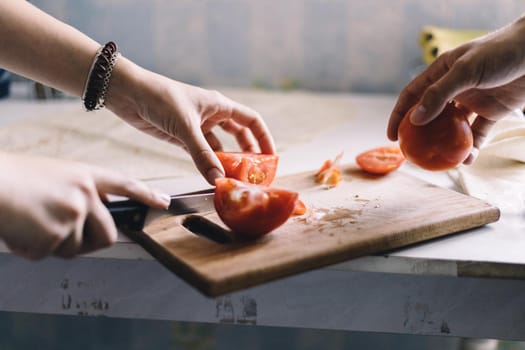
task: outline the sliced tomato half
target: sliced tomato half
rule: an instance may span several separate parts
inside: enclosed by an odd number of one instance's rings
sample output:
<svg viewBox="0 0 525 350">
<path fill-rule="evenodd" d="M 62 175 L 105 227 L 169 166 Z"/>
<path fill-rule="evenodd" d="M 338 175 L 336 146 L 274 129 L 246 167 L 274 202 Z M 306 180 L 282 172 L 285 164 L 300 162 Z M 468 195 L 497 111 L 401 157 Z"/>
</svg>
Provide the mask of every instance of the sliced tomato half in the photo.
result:
<svg viewBox="0 0 525 350">
<path fill-rule="evenodd" d="M 215 152 L 224 168 L 226 177 L 232 178 L 249 183 L 269 186 L 275 178 L 278 164 L 279 156 L 272 154 L 265 154 L 241 152 Z"/>
<path fill-rule="evenodd" d="M 257 238 L 268 233 L 286 222 L 293 213 L 299 193 L 282 189 L 271 188 L 266 186 L 248 184 L 231 178 L 218 178 L 215 182 L 216 186 L 214 202 L 216 211 L 223 222 L 227 226 L 233 231 L 243 237 L 250 238 Z"/>
<path fill-rule="evenodd" d="M 405 159 L 399 147 L 395 146 L 385 146 L 366 151 L 360 154 L 356 158 L 356 162 L 360 168 L 367 172 L 372 174 L 383 175 L 395 170 L 401 166 Z"/>
</svg>

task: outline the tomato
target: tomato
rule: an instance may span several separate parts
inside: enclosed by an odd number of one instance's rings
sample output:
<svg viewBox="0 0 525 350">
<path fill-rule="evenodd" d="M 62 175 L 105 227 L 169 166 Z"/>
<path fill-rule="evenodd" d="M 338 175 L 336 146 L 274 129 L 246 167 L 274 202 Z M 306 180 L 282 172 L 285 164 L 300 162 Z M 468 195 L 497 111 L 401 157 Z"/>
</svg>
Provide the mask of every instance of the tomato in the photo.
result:
<svg viewBox="0 0 525 350">
<path fill-rule="evenodd" d="M 278 189 L 265 186 L 249 184 L 230 178 L 218 178 L 215 182 L 216 187 L 214 201 L 215 208 L 219 216 L 226 226 L 236 233 L 245 238 L 257 238 L 273 230 L 286 222 L 293 213 L 299 193 L 282 189 Z"/>
<path fill-rule="evenodd" d="M 369 173 L 379 175 L 383 175 L 399 168 L 405 159 L 399 147 L 395 146 L 385 146 L 366 151 L 360 154 L 356 158 L 356 162 L 360 168 Z"/>
<path fill-rule="evenodd" d="M 336 156 L 334 160 L 326 160 L 316 174 L 316 182 L 320 184 L 331 186 L 336 186 L 342 179 L 341 172 L 339 166 L 340 161 L 343 155 L 343 151 Z"/>
<path fill-rule="evenodd" d="M 275 177 L 279 158 L 277 155 L 269 154 L 264 154 L 241 152 L 215 152 L 224 168 L 226 177 L 233 178 L 247 183 L 265 185 L 270 186 Z"/>
<path fill-rule="evenodd" d="M 302 201 L 298 199 L 296 202 L 293 212 L 293 215 L 301 215 L 305 214 L 307 210 L 306 206 L 303 201 Z"/>
<path fill-rule="evenodd" d="M 400 146 L 403 153 L 407 159 L 422 168 L 429 170 L 445 170 L 453 168 L 461 163 L 468 157 L 473 145 L 473 135 L 468 120 L 469 112 L 465 109 L 459 108 L 452 102 L 447 105 L 442 113 L 435 119 L 428 124 L 421 126 L 414 125 L 410 122 L 409 117 L 414 107 L 408 112 L 401 122 L 398 131 L 398 137 Z"/>
</svg>

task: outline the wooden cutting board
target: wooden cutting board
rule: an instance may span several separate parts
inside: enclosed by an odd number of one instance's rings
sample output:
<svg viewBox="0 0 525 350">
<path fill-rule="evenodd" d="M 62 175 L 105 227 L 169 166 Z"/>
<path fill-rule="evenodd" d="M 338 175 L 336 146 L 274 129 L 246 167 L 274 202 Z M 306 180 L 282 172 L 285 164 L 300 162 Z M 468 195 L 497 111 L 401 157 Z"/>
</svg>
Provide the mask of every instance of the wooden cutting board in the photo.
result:
<svg viewBox="0 0 525 350">
<path fill-rule="evenodd" d="M 315 183 L 313 172 L 291 175 L 277 179 L 273 186 L 299 191 L 301 200 L 310 208 L 305 215 L 290 218 L 285 224 L 259 240 L 248 242 L 218 243 L 202 236 L 194 234 L 183 226 L 183 222 L 194 221 L 196 216 L 162 216 L 147 224 L 141 232 L 127 232 L 129 236 L 140 244 L 169 269 L 208 296 L 216 296 L 294 274 L 366 255 L 385 251 L 497 221 L 500 214 L 497 208 L 477 199 L 427 183 L 399 172 L 395 172 L 383 177 L 366 175 L 352 165 L 343 170 L 344 180 L 337 187 L 328 189 Z M 224 226 L 214 211 L 197 217 L 197 223 L 205 222 L 204 231 L 224 235 Z M 221 226 L 217 231 L 205 224 L 210 221 Z"/>
</svg>

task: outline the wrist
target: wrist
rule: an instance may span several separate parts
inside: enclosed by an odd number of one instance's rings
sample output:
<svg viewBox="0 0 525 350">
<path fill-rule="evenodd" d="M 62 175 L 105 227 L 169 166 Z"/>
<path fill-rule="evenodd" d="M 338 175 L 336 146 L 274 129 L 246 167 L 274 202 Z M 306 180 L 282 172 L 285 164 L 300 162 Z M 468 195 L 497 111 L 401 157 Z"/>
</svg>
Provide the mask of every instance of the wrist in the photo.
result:
<svg viewBox="0 0 525 350">
<path fill-rule="evenodd" d="M 117 62 L 114 68 L 106 96 L 106 107 L 113 112 L 127 110 L 130 106 L 137 105 L 139 100 L 139 95 L 142 78 L 144 71 L 143 69 L 125 57 L 121 57 Z"/>
<path fill-rule="evenodd" d="M 111 41 L 100 47 L 92 63 L 84 88 L 82 96 L 82 100 L 87 111 L 92 111 L 100 109 L 104 107 L 107 93 L 115 64 L 120 56 L 117 46 L 114 42 Z"/>
</svg>

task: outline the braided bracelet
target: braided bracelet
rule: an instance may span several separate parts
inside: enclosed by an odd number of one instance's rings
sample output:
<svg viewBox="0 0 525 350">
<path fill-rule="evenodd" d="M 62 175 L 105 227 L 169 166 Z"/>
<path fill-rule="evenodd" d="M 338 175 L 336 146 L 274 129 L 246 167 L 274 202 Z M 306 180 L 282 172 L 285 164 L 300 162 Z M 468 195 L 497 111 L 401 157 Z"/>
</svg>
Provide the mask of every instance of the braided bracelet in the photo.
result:
<svg viewBox="0 0 525 350">
<path fill-rule="evenodd" d="M 103 108 L 105 104 L 105 99 L 109 85 L 110 78 L 114 67 L 120 54 L 117 50 L 117 45 L 113 42 L 109 42 L 98 50 L 89 72 L 82 97 L 83 103 L 86 110 L 89 111 L 97 110 Z"/>
</svg>

